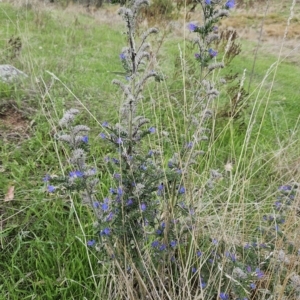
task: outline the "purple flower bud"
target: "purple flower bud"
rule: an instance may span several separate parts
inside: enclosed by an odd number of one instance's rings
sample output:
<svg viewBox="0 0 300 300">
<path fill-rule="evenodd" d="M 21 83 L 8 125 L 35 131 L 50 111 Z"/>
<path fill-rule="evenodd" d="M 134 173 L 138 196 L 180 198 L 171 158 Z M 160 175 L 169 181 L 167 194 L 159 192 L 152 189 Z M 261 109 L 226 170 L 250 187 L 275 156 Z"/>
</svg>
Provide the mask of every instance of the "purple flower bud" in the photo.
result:
<svg viewBox="0 0 300 300">
<path fill-rule="evenodd" d="M 157 241 L 152 242 L 151 246 L 154 248 L 155 248 L 159 246 L 159 242 L 156 240 Z"/>
<path fill-rule="evenodd" d="M 47 191 L 50 193 L 53 193 L 56 189 L 57 188 L 52 185 L 48 185 L 47 187 Z"/>
<path fill-rule="evenodd" d="M 107 203 L 103 203 L 101 204 L 101 208 L 103 211 L 107 211 L 109 208 L 108 204 Z"/>
<path fill-rule="evenodd" d="M 189 22 L 188 27 L 189 30 L 194 32 L 198 27 L 199 26 L 194 25 L 196 24 L 190 23 Z"/>
<path fill-rule="evenodd" d="M 149 130 L 150 133 L 155 133 L 156 131 L 155 127 L 150 127 Z"/>
<path fill-rule="evenodd" d="M 218 52 L 210 48 L 208 51 L 209 54 L 211 58 L 216 57 L 218 53 Z"/>
<path fill-rule="evenodd" d="M 170 242 L 170 246 L 173 248 L 176 247 L 177 243 L 177 241 L 173 240 Z"/>
<path fill-rule="evenodd" d="M 284 185 L 279 187 L 279 191 L 288 191 L 292 190 L 292 187 L 289 185 Z"/>
<path fill-rule="evenodd" d="M 95 245 L 96 241 L 94 240 L 91 240 L 87 241 L 87 246 L 90 246 L 91 247 Z"/>
<path fill-rule="evenodd" d="M 258 268 L 257 267 L 255 272 L 258 279 L 262 279 L 264 277 L 264 273 Z"/>
<path fill-rule="evenodd" d="M 157 235 L 161 235 L 163 231 L 161 229 L 157 229 L 156 232 Z"/>
<path fill-rule="evenodd" d="M 104 228 L 100 233 L 100 235 L 109 235 L 111 231 L 110 228 Z"/>
<path fill-rule="evenodd" d="M 228 300 L 229 299 L 229 295 L 225 293 L 220 293 L 220 299 L 224 300 Z"/>
<path fill-rule="evenodd" d="M 165 244 L 162 244 L 159 249 L 161 251 L 163 251 L 167 248 Z"/>
<path fill-rule="evenodd" d="M 44 179 L 43 177 L 43 182 L 47 182 L 51 180 L 51 176 L 47 174 L 48 175 L 45 175 Z"/>
<path fill-rule="evenodd" d="M 106 218 L 107 223 L 108 222 L 111 221 L 114 215 L 111 211 Z"/>
<path fill-rule="evenodd" d="M 181 186 L 178 191 L 179 194 L 184 194 L 185 192 L 185 187 Z"/>
<path fill-rule="evenodd" d="M 84 173 L 83 175 L 83 172 L 76 170 L 77 171 L 73 171 L 69 173 L 69 176 L 72 178 L 78 178 L 83 177 Z"/>
<path fill-rule="evenodd" d="M 255 283 L 251 283 L 250 286 L 250 287 L 252 290 L 256 289 L 256 284 Z"/>
<path fill-rule="evenodd" d="M 129 206 L 133 204 L 133 200 L 131 198 L 127 200 L 126 205 Z"/>
<path fill-rule="evenodd" d="M 88 136 L 83 136 L 81 140 L 82 140 L 83 143 L 87 144 L 88 142 Z"/>
<path fill-rule="evenodd" d="M 186 148 L 191 149 L 193 146 L 193 142 L 189 142 L 186 144 Z"/>
<path fill-rule="evenodd" d="M 144 211 L 145 211 L 147 207 L 145 203 L 142 203 L 140 206 L 141 210 Z"/>
<path fill-rule="evenodd" d="M 218 243 L 217 239 L 213 238 L 212 241 L 213 244 L 215 245 L 219 244 Z"/>
<path fill-rule="evenodd" d="M 235 0 L 228 0 L 225 5 L 225 8 L 229 9 L 234 8 L 235 4 Z"/>
<path fill-rule="evenodd" d="M 117 189 L 117 193 L 120 197 L 123 193 L 123 191 L 121 187 L 118 187 Z"/>
</svg>

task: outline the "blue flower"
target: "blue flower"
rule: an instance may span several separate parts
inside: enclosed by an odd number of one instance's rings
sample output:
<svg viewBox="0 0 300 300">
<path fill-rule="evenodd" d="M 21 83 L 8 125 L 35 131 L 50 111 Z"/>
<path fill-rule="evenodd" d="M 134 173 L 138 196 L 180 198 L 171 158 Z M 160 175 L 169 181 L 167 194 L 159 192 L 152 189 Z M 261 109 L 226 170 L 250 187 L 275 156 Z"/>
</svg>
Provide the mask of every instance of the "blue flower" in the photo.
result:
<svg viewBox="0 0 300 300">
<path fill-rule="evenodd" d="M 186 144 L 186 148 L 190 149 L 191 148 L 193 147 L 193 142 L 189 142 Z"/>
<path fill-rule="evenodd" d="M 114 215 L 112 212 L 110 212 L 106 219 L 107 222 L 111 221 Z"/>
<path fill-rule="evenodd" d="M 201 251 L 197 251 L 196 255 L 197 253 L 197 257 L 199 257 L 203 254 L 202 253 Z"/>
<path fill-rule="evenodd" d="M 182 174 L 182 170 L 181 170 L 177 168 L 175 170 L 176 173 L 181 174 Z"/>
<path fill-rule="evenodd" d="M 149 130 L 150 133 L 155 133 L 156 131 L 155 127 L 150 127 Z"/>
<path fill-rule="evenodd" d="M 91 247 L 95 245 L 96 241 L 94 240 L 90 240 L 86 243 L 88 244 L 86 245 Z"/>
<path fill-rule="evenodd" d="M 252 290 L 256 289 L 256 284 L 255 283 L 251 283 L 250 286 L 250 287 Z"/>
<path fill-rule="evenodd" d="M 207 5 L 211 5 L 211 0 L 205 0 L 205 4 Z"/>
<path fill-rule="evenodd" d="M 145 211 L 147 207 L 145 203 L 142 203 L 140 206 L 141 210 L 144 211 Z"/>
<path fill-rule="evenodd" d="M 143 163 L 140 167 L 141 170 L 146 171 L 147 170 L 147 166 L 144 164 Z"/>
<path fill-rule="evenodd" d="M 279 187 L 279 191 L 288 191 L 292 190 L 292 187 L 289 185 L 284 185 Z"/>
<path fill-rule="evenodd" d="M 156 194 L 161 195 L 164 188 L 164 186 L 162 182 L 158 187 L 158 193 Z"/>
<path fill-rule="evenodd" d="M 195 32 L 193 31 L 197 30 L 198 26 L 192 23 L 190 23 L 189 22 L 188 27 L 189 30 Z"/>
<path fill-rule="evenodd" d="M 154 152 L 153 150 L 149 150 L 148 155 L 151 156 L 155 153 Z"/>
<path fill-rule="evenodd" d="M 157 240 L 153 242 L 152 242 L 151 246 L 154 248 L 157 248 L 159 246 L 159 242 Z"/>
<path fill-rule="evenodd" d="M 121 175 L 119 173 L 115 173 L 113 176 L 114 178 L 118 180 L 121 179 Z"/>
<path fill-rule="evenodd" d="M 161 251 L 163 251 L 167 248 L 165 244 L 162 244 L 159 249 Z"/>
<path fill-rule="evenodd" d="M 209 54 L 211 58 L 216 57 L 218 53 L 218 52 L 210 48 L 208 51 Z"/>
<path fill-rule="evenodd" d="M 126 58 L 125 54 L 122 52 L 119 56 L 121 60 L 125 60 Z"/>
<path fill-rule="evenodd" d="M 161 229 L 157 229 L 156 232 L 157 235 L 161 235 L 163 231 Z"/>
<path fill-rule="evenodd" d="M 120 197 L 123 193 L 123 191 L 121 187 L 118 187 L 117 189 L 117 193 Z"/>
<path fill-rule="evenodd" d="M 248 242 L 244 247 L 244 249 L 248 250 L 251 246 Z"/>
<path fill-rule="evenodd" d="M 50 193 L 53 193 L 56 189 L 57 188 L 52 185 L 48 185 L 47 187 L 47 191 Z"/>
<path fill-rule="evenodd" d="M 112 158 L 113 163 L 118 164 L 119 164 L 119 160 L 115 158 Z"/>
<path fill-rule="evenodd" d="M 87 144 L 88 142 L 88 136 L 83 136 L 81 140 L 82 140 L 83 143 Z"/>
<path fill-rule="evenodd" d="M 44 179 L 43 177 L 43 182 L 47 182 L 51 180 L 51 176 L 47 174 L 48 175 L 45 175 Z"/>
<path fill-rule="evenodd" d="M 220 299 L 224 300 L 228 300 L 229 299 L 229 295 L 225 293 L 220 293 Z"/>
<path fill-rule="evenodd" d="M 123 142 L 123 140 L 119 137 L 118 139 L 117 137 L 116 143 L 118 144 L 122 144 Z"/>
<path fill-rule="evenodd" d="M 95 208 L 99 208 L 100 206 L 99 202 L 97 201 L 95 202 L 93 202 L 93 207 Z"/>
<path fill-rule="evenodd" d="M 103 128 L 104 127 L 108 127 L 109 125 L 107 121 L 106 121 L 102 123 Z"/>
<path fill-rule="evenodd" d="M 106 139 L 106 135 L 103 133 L 101 133 L 99 134 L 100 138 L 105 139 Z"/>
<path fill-rule="evenodd" d="M 126 203 L 127 206 L 129 206 L 133 204 L 133 200 L 130 198 L 129 198 Z"/>
<path fill-rule="evenodd" d="M 168 163 L 168 167 L 170 168 L 174 168 L 172 167 L 174 166 L 172 161 L 169 161 Z"/>
<path fill-rule="evenodd" d="M 180 208 L 185 209 L 186 209 L 186 206 L 184 202 L 182 202 L 178 204 Z"/>
<path fill-rule="evenodd" d="M 100 233 L 100 235 L 109 235 L 111 231 L 110 228 L 104 228 Z"/>
<path fill-rule="evenodd" d="M 78 170 L 74 171 L 73 171 L 69 173 L 69 176 L 72 178 L 78 178 L 83 177 L 84 174 L 82 174 L 84 173 Z"/>
<path fill-rule="evenodd" d="M 196 273 L 197 269 L 198 268 L 192 267 L 191 271 L 193 272 L 191 273 Z"/>
<path fill-rule="evenodd" d="M 256 268 L 255 272 L 258 279 L 262 279 L 264 277 L 264 273 L 258 268 Z"/>
<path fill-rule="evenodd" d="M 204 281 L 203 278 L 200 278 L 200 285 L 203 290 L 207 285 Z"/>
<path fill-rule="evenodd" d="M 179 194 L 184 194 L 185 192 L 185 187 L 181 186 L 178 191 Z"/>
<path fill-rule="evenodd" d="M 108 204 L 107 203 L 103 203 L 101 204 L 101 208 L 103 211 L 107 211 L 109 208 Z"/>
<path fill-rule="evenodd" d="M 225 8 L 230 9 L 234 7 L 235 5 L 235 0 L 228 0 L 225 5 Z"/>
<path fill-rule="evenodd" d="M 228 252 L 226 252 L 225 255 L 227 258 L 231 259 L 232 262 L 236 262 L 236 258 L 235 254 Z"/>
<path fill-rule="evenodd" d="M 218 243 L 217 239 L 213 238 L 212 241 L 213 244 L 215 245 L 219 244 Z"/>
<path fill-rule="evenodd" d="M 173 248 L 176 247 L 177 243 L 177 241 L 173 240 L 170 242 L 170 246 Z"/>
</svg>

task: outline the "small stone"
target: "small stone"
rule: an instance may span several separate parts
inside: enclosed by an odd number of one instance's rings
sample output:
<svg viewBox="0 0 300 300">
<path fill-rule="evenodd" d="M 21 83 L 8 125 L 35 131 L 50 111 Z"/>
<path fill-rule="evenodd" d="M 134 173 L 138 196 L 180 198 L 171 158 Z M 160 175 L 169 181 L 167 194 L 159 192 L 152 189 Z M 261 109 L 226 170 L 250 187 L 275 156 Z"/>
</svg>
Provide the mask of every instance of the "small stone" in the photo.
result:
<svg viewBox="0 0 300 300">
<path fill-rule="evenodd" d="M 10 65 L 0 65 L 0 80 L 4 82 L 10 83 L 15 81 L 19 79 L 21 77 L 29 77 L 25 73 Z"/>
</svg>

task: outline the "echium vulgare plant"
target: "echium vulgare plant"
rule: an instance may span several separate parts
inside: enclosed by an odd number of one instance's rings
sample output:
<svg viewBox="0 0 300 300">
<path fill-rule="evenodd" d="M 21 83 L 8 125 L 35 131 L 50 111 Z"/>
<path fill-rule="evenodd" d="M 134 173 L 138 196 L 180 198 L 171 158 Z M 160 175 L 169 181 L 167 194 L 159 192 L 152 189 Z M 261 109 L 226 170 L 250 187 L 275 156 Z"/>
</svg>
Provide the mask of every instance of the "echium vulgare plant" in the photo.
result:
<svg viewBox="0 0 300 300">
<path fill-rule="evenodd" d="M 123 280 L 133 277 L 132 284 L 137 291 L 131 299 L 163 299 L 166 294 L 172 299 L 179 295 L 200 296 L 204 299 L 249 299 L 264 276 L 255 251 L 249 251 L 247 265 L 241 259 L 249 247 L 230 246 L 217 237 L 210 237 L 202 227 L 198 208 L 193 204 L 192 187 L 188 185 L 189 171 L 201 151 L 195 151 L 200 147 L 199 142 L 207 139 L 203 134 L 208 131 L 204 126 L 204 121 L 213 114 L 208 105 L 217 97 L 218 92 L 208 78 L 216 52 L 209 48 L 209 37 L 214 31 L 213 26 L 235 4 L 232 0 L 225 3 L 220 10 L 216 9 L 221 5 L 220 1 L 201 1 L 205 16 L 205 25 L 201 27 L 196 26 L 193 31 L 198 32 L 203 46 L 200 50 L 198 59 L 204 72 L 200 82 L 200 88 L 195 92 L 198 102 L 199 118 L 194 117 L 191 128 L 194 134 L 188 134 L 177 152 L 165 159 L 162 149 L 147 148 L 146 139 L 154 140 L 158 131 L 155 127 L 149 126 L 150 120 L 139 114 L 145 85 L 152 77 L 159 82 L 164 78 L 155 71 L 148 68 L 151 57 L 149 51 L 151 45 L 147 42 L 149 35 L 157 32 L 156 28 L 149 28 L 138 40 L 135 29 L 136 17 L 141 6 L 150 4 L 145 0 L 133 1 L 131 8 L 124 7 L 119 11 L 125 21 L 128 46 L 122 49 L 120 58 L 126 73 L 125 81 L 113 80 L 123 93 L 123 102 L 120 113 L 121 117 L 116 125 L 106 121 L 102 125 L 104 131 L 98 136 L 111 147 L 111 154 L 104 158 L 108 172 L 112 175 L 111 186 L 104 198 L 99 198 L 97 173 L 95 168 L 91 168 L 87 162 L 88 148 L 87 125 L 74 125 L 75 117 L 79 112 L 74 109 L 68 110 L 60 121 L 60 126 L 64 129 L 64 133 L 58 135 L 58 139 L 68 144 L 71 149 L 69 175 L 59 178 L 44 177 L 48 191 L 53 192 L 61 186 L 67 189 L 80 192 L 84 203 L 90 205 L 95 217 L 95 237 L 88 241 L 88 246 L 102 250 L 99 255 L 106 256 L 108 262 L 116 262 L 121 273 L 125 274 Z M 217 171 L 212 169 L 206 187 L 213 188 L 215 181 L 222 175 Z M 151 275 L 159 278 L 155 281 Z M 168 160 L 167 167 L 163 162 Z"/>
</svg>

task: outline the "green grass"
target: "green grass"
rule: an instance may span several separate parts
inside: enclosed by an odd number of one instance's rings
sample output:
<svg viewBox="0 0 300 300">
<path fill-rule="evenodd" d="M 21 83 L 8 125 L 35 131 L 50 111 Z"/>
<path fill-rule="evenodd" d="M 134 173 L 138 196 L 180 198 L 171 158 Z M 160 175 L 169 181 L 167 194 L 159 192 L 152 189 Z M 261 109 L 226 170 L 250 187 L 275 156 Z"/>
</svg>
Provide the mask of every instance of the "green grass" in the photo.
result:
<svg viewBox="0 0 300 300">
<path fill-rule="evenodd" d="M 85 108 L 81 121 L 92 127 L 91 140 L 91 160 L 100 171 L 101 189 L 99 196 L 105 195 L 110 183 L 110 176 L 106 174 L 102 159 L 104 154 L 110 151 L 97 136 L 101 131 L 100 123 L 105 120 L 117 120 L 120 98 L 115 86 L 111 84 L 112 79 L 122 77 L 114 72 L 123 72 L 118 55 L 126 41 L 118 25 L 114 27 L 103 24 L 99 25 L 93 18 L 80 14 L 70 17 L 60 10 L 49 12 L 34 10 L 19 9 L 7 4 L 0 4 L 0 63 L 12 64 L 30 75 L 30 80 L 11 88 L 0 84 L 0 105 L 4 105 L 8 100 L 15 100 L 19 108 L 25 111 L 29 106 L 35 110 L 30 116 L 29 139 L 21 138 L 16 141 L 0 139 L 0 213 L 1 217 L 0 238 L 0 299 L 106 299 L 110 289 L 104 277 L 109 273 L 108 265 L 99 263 L 98 258 L 86 246 L 86 241 L 93 233 L 91 212 L 81 204 L 78 196 L 54 195 L 47 194 L 41 178 L 48 173 L 60 175 L 69 153 L 53 137 L 58 130 L 58 120 L 62 115 L 62 111 L 70 107 Z M 213 198 L 222 210 L 226 202 L 232 210 L 238 203 L 252 208 L 244 214 L 250 217 L 258 212 L 251 206 L 254 201 L 265 206 L 264 201 L 271 203 L 278 185 L 300 177 L 290 175 L 288 165 L 282 171 L 277 160 L 289 163 L 299 156 L 299 139 L 297 135 L 300 109 L 297 92 L 300 67 L 286 62 L 280 63 L 273 81 L 274 71 L 263 81 L 267 71 L 277 58 L 270 55 L 264 55 L 261 50 L 258 58 L 248 100 L 249 105 L 240 120 L 218 119 L 213 124 L 215 130 L 212 135 L 212 142 L 207 155 L 200 159 L 194 169 L 194 180 L 203 180 L 200 169 L 208 173 L 210 168 L 223 168 L 227 161 L 234 161 L 235 176 L 231 190 L 225 190 L 227 182 L 222 181 L 206 200 Z M 182 71 L 178 69 L 178 40 L 167 39 L 161 51 L 161 68 L 169 76 L 163 85 L 151 84 L 143 108 L 145 112 L 161 129 L 169 131 L 171 142 L 166 140 L 156 141 L 156 146 L 162 146 L 170 156 L 178 146 L 174 141 L 186 134 L 183 121 L 182 104 Z M 233 61 L 230 67 L 234 73 L 241 73 L 247 68 L 246 88 L 253 61 L 252 55 L 245 51 Z M 9 61 L 5 58 L 8 39 L 13 36 L 21 36 L 23 46 L 20 56 Z M 2 202 L 9 186 L 15 186 L 14 201 Z M 190 100 L 193 91 L 190 82 L 186 82 L 187 94 Z M 176 96 L 179 103 L 174 102 L 170 96 Z M 247 134 L 251 127 L 251 135 L 248 143 Z M 59 78 L 55 81 L 47 71 Z M 251 119 L 251 111 L 255 111 L 255 119 Z M 285 157 L 275 156 L 274 152 L 279 152 Z M 187 50 L 187 55 L 193 56 L 193 52 Z M 0 131 L 4 129 L 0 118 Z M 150 103 L 150 99 L 156 100 L 154 105 Z M 178 136 L 171 131 L 176 128 Z"/>
</svg>

